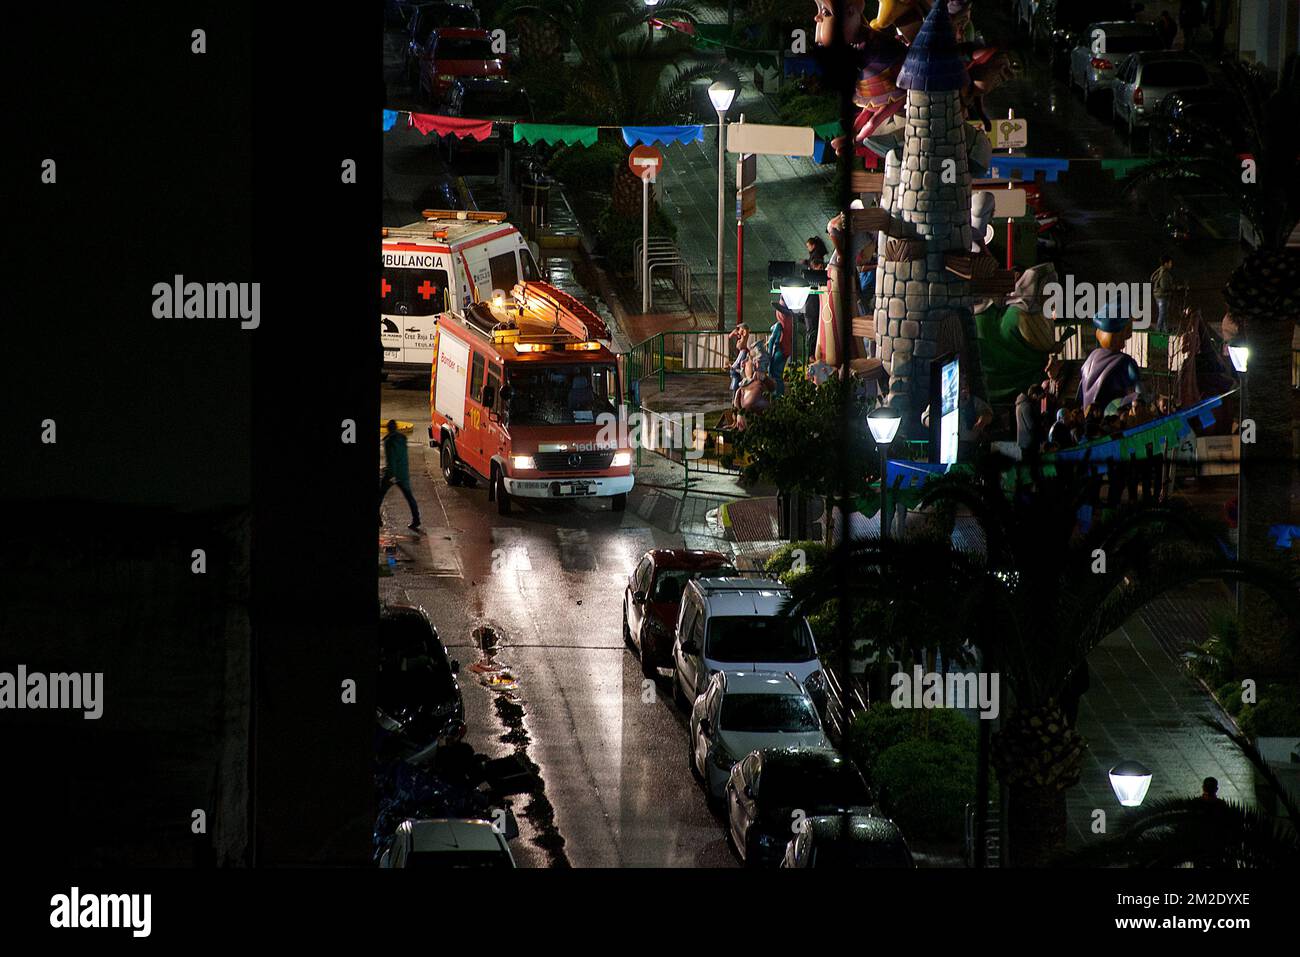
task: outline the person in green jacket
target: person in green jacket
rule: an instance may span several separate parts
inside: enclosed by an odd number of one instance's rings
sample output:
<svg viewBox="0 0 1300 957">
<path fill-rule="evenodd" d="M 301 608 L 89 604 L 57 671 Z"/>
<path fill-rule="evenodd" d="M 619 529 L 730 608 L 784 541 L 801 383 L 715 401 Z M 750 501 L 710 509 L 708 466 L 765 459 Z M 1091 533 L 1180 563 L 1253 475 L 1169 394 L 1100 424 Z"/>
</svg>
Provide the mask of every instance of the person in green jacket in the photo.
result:
<svg viewBox="0 0 1300 957">
<path fill-rule="evenodd" d="M 386 425 L 386 434 L 383 442 L 385 462 L 379 489 L 379 504 L 380 508 L 390 487 L 396 484 L 403 494 L 411 510 L 412 518 L 409 528 L 417 531 L 421 523 L 417 503 L 410 489 L 408 457 L 406 439 L 398 430 L 398 425 L 396 419 L 389 419 Z"/>
</svg>

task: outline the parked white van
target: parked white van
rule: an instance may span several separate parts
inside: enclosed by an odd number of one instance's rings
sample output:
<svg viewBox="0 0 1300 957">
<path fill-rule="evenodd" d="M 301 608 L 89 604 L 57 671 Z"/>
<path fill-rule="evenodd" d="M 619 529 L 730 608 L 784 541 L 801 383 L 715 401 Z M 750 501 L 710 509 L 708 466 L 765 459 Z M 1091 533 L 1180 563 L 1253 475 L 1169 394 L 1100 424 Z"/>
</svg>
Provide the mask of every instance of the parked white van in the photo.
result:
<svg viewBox="0 0 1300 957">
<path fill-rule="evenodd" d="M 462 316 L 473 303 L 491 301 L 496 294 L 506 298 L 518 282 L 542 280 L 535 254 L 517 228 L 505 221 L 505 213 L 455 210 L 424 210 L 424 222 L 382 229 L 381 336 L 384 354 L 383 371 L 429 373 L 433 358 L 434 335 L 438 317 L 449 312 Z"/>
<path fill-rule="evenodd" d="M 707 686 L 710 674 L 722 670 L 733 671 L 790 673 L 806 690 L 821 709 L 827 689 L 811 628 L 804 617 L 788 618 L 778 616 L 790 596 L 788 587 L 777 581 L 763 578 L 723 577 L 698 579 L 688 582 L 683 595 L 672 653 L 674 699 L 687 710 Z"/>
</svg>

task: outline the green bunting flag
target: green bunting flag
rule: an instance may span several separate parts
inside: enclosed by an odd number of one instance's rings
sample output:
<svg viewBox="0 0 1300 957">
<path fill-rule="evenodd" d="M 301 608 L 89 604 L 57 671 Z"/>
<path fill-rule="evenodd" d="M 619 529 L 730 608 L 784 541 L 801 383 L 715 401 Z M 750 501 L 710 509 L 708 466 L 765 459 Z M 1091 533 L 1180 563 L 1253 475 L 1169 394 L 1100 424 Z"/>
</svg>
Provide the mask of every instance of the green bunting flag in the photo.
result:
<svg viewBox="0 0 1300 957">
<path fill-rule="evenodd" d="M 598 128 L 594 126 L 516 123 L 514 127 L 513 139 L 515 143 L 524 142 L 532 144 L 540 141 L 552 146 L 559 142 L 569 146 L 576 145 L 590 147 L 597 142 Z"/>
</svg>

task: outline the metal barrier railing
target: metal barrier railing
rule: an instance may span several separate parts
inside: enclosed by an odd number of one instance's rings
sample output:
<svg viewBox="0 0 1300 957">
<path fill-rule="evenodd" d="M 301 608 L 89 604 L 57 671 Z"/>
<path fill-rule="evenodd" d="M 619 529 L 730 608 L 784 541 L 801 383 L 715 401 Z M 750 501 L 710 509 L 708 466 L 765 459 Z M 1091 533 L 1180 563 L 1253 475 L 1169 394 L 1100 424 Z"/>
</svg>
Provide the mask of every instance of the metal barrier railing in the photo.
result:
<svg viewBox="0 0 1300 957">
<path fill-rule="evenodd" d="M 653 311 L 654 279 L 656 270 L 667 270 L 673 287 L 688 310 L 691 306 L 693 281 L 689 264 L 669 238 L 651 236 L 647 245 L 638 239 L 633 242 L 632 268 L 636 291 L 642 291 L 643 278 L 642 273 L 644 267 L 648 275 L 649 289 L 647 297 L 649 308 Z M 648 249 L 647 262 L 643 262 L 643 249 Z"/>
</svg>

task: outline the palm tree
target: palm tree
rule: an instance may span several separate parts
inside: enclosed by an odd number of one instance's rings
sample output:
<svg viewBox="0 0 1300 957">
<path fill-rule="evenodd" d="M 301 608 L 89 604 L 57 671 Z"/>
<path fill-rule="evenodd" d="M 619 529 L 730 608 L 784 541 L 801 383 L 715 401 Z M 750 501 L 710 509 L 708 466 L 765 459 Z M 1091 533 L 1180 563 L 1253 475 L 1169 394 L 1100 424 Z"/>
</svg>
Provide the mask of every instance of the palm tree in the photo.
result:
<svg viewBox="0 0 1300 957">
<path fill-rule="evenodd" d="M 1061 863 L 1074 866 L 1182 867 L 1191 866 L 1219 869 L 1256 868 L 1300 868 L 1300 807 L 1248 739 L 1216 723 L 1205 722 L 1232 740 L 1273 790 L 1288 816 L 1280 818 L 1235 802 L 1212 803 L 1199 799 L 1157 800 L 1130 815 L 1121 832 L 1100 839 L 1062 858 Z"/>
<path fill-rule="evenodd" d="M 1295 55 L 1290 56 L 1276 85 L 1257 69 L 1239 61 L 1224 62 L 1223 69 L 1236 102 L 1234 112 L 1241 125 L 1251 168 L 1222 131 L 1188 118 L 1171 124 L 1185 142 L 1193 143 L 1193 155 L 1151 164 L 1135 172 L 1127 188 L 1132 189 L 1152 180 L 1186 180 L 1210 186 L 1235 198 L 1258 243 L 1232 274 L 1222 293 L 1250 345 L 1249 383 L 1241 420 L 1254 420 L 1257 440 L 1248 453 L 1243 448 L 1242 493 L 1247 506 L 1240 535 L 1243 556 L 1261 560 L 1274 553 L 1268 532 L 1270 525 L 1290 522 L 1290 492 L 1296 469 L 1292 449 L 1292 425 L 1295 413 L 1291 365 L 1296 322 L 1300 309 L 1300 253 L 1286 246 L 1300 219 L 1300 76 Z M 1270 674 L 1282 666 L 1276 645 L 1268 640 L 1267 630 L 1256 626 L 1243 635 L 1243 655 L 1256 673 Z"/>
<path fill-rule="evenodd" d="M 512 18 L 532 24 L 526 31 L 521 30 L 521 53 L 525 59 L 558 53 L 563 41 L 571 42 L 582 64 L 590 65 L 598 61 L 611 44 L 633 31 L 645 33 L 644 27 L 651 15 L 657 19 L 697 23 L 699 4 L 693 0 L 667 0 L 650 10 L 642 0 L 507 0 L 498 15 L 502 19 Z M 546 48 L 533 48 L 534 39 L 545 38 Z"/>
<path fill-rule="evenodd" d="M 1001 730 L 993 742 L 992 761 L 1010 798 L 1008 840 L 1015 865 L 1044 864 L 1063 843 L 1066 831 L 1065 791 L 1078 780 L 1085 743 L 1066 719 L 1061 703 L 1072 675 L 1095 646 L 1159 594 L 1189 582 L 1211 578 L 1260 582 L 1298 622 L 1300 608 L 1287 578 L 1269 567 L 1231 562 L 1203 521 L 1177 503 L 1130 505 L 1080 535 L 1076 529 L 1078 509 L 1089 497 L 1085 478 L 1041 478 L 1034 493 L 1005 495 L 996 474 L 948 475 L 931 481 L 920 507 L 955 506 L 969 510 L 985 533 L 983 555 L 964 554 L 948 543 L 866 540 L 839 549 L 825 575 L 795 583 L 790 613 L 810 613 L 836 594 L 836 585 L 845 575 L 854 598 L 887 606 L 901 587 L 904 596 L 929 591 L 931 607 L 947 609 L 955 628 L 980 651 L 984 669 L 1000 674 L 1005 692 Z M 875 638 L 902 647 L 924 645 L 931 635 Z"/>
</svg>

